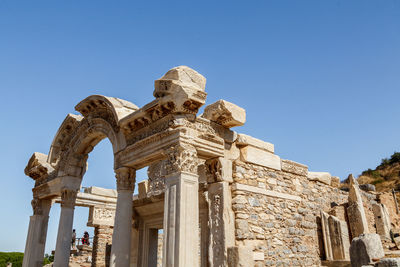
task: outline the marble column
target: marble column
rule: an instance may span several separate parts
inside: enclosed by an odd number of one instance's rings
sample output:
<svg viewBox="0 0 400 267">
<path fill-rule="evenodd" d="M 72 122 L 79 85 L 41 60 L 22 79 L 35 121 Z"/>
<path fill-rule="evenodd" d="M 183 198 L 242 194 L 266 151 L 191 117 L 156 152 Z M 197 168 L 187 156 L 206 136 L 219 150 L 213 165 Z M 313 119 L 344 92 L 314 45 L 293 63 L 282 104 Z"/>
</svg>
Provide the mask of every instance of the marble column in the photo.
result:
<svg viewBox="0 0 400 267">
<path fill-rule="evenodd" d="M 61 209 L 60 218 L 57 237 L 56 247 L 53 267 L 63 267 L 68 266 L 70 254 L 72 233 L 75 203 L 77 195 L 77 190 L 66 188 L 61 191 Z"/>
<path fill-rule="evenodd" d="M 133 194 L 135 182 L 135 170 L 131 168 L 123 167 L 116 170 L 117 188 L 118 193 L 116 210 L 111 252 L 110 267 L 129 267 L 130 262 L 131 244 L 132 221 L 133 203 Z"/>
<path fill-rule="evenodd" d="M 163 228 L 164 232 L 163 255 L 163 267 L 184 267 L 188 266 L 195 267 L 199 267 L 199 220 L 198 177 L 197 170 L 198 162 L 196 150 L 193 146 L 179 144 L 166 151 L 168 156 L 167 165 L 167 170 L 164 208 L 164 219 Z"/>
<path fill-rule="evenodd" d="M 52 202 L 50 199 L 44 199 L 40 200 L 35 198 L 31 202 L 34 213 L 30 218 L 29 226 L 24 255 L 23 262 L 23 267 L 29 267 L 33 266 L 35 267 L 43 265 L 44 253 L 46 241 L 49 213 Z"/>
</svg>

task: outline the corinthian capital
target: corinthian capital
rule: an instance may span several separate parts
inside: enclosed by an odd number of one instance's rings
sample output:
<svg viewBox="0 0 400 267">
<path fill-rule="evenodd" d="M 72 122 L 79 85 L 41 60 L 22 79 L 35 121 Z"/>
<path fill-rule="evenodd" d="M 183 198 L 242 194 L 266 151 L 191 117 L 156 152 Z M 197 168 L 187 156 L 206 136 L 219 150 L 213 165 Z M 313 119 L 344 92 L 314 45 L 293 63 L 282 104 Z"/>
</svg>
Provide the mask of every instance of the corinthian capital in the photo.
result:
<svg viewBox="0 0 400 267">
<path fill-rule="evenodd" d="M 33 214 L 36 215 L 42 215 L 43 213 L 41 202 L 39 199 L 35 198 L 33 198 L 33 200 L 31 202 L 32 207 L 33 211 Z"/>
<path fill-rule="evenodd" d="M 136 174 L 136 170 L 132 168 L 124 167 L 115 170 L 117 182 L 117 191 L 124 190 L 126 190 L 133 191 L 134 189 Z"/>
<path fill-rule="evenodd" d="M 197 156 L 197 152 L 194 146 L 186 144 L 177 144 L 166 150 L 167 157 L 166 166 L 166 170 L 168 175 L 179 172 L 185 172 L 195 174 L 197 174 L 197 169 L 199 162 Z"/>
<path fill-rule="evenodd" d="M 77 194 L 77 190 L 72 189 L 68 188 L 64 188 L 61 192 L 61 207 L 63 207 L 74 208 L 76 200 Z"/>
</svg>

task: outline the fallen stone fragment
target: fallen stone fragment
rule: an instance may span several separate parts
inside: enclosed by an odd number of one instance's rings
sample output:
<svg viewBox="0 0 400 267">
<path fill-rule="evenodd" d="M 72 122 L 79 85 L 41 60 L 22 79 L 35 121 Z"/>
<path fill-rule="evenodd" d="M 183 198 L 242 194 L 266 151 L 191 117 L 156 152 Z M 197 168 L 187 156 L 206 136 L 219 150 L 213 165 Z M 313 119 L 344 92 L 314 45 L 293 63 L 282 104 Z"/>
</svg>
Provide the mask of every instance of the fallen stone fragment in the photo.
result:
<svg viewBox="0 0 400 267">
<path fill-rule="evenodd" d="M 385 256 L 380 237 L 378 234 L 373 234 L 363 234 L 358 237 L 354 238 L 351 243 L 350 250 L 351 267 L 361 267 L 364 265 L 372 264 L 376 261 L 384 257 Z"/>
</svg>

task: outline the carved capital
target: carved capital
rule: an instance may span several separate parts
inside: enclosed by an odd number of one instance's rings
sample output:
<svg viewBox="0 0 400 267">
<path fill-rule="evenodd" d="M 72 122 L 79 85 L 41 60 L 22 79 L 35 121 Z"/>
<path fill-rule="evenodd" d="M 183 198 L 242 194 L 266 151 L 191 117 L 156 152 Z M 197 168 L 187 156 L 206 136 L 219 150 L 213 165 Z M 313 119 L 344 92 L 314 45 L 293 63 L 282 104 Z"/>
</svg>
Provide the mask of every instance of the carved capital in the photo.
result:
<svg viewBox="0 0 400 267">
<path fill-rule="evenodd" d="M 174 173 L 183 172 L 191 173 L 197 175 L 197 169 L 199 164 L 199 160 L 197 157 L 197 152 L 194 146 L 185 144 L 177 144 L 173 146 L 166 150 L 167 157 L 166 164 L 166 172 L 168 176 Z"/>
<path fill-rule="evenodd" d="M 67 188 L 63 188 L 61 192 L 61 207 L 74 208 L 76 200 L 77 194 L 77 190 Z"/>
<path fill-rule="evenodd" d="M 136 170 L 132 168 L 124 167 L 115 170 L 117 182 L 117 191 L 124 190 L 126 190 L 133 191 L 134 189 L 136 174 Z"/>
<path fill-rule="evenodd" d="M 39 199 L 35 198 L 33 198 L 33 200 L 31 202 L 32 207 L 33 211 L 33 214 L 36 215 L 42 215 L 43 213 L 42 204 L 41 206 L 41 201 Z"/>
<path fill-rule="evenodd" d="M 217 158 L 214 158 L 206 160 L 205 162 L 207 181 L 209 183 L 211 183 L 223 181 L 232 182 L 232 162 L 221 157 Z"/>
</svg>

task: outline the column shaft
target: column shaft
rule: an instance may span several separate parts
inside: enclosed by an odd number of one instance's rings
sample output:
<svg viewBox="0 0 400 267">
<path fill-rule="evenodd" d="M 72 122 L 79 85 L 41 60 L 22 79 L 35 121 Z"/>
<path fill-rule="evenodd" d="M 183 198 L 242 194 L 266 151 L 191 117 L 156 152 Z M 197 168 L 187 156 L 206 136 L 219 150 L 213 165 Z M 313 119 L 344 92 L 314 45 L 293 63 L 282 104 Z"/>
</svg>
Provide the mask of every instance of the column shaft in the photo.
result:
<svg viewBox="0 0 400 267">
<path fill-rule="evenodd" d="M 164 209 L 164 233 L 163 256 L 163 267 L 184 267 L 188 266 L 195 267 L 199 266 L 199 214 L 198 191 L 198 175 L 184 172 L 178 172 L 166 178 L 165 204 Z"/>
<path fill-rule="evenodd" d="M 68 189 L 63 189 L 61 197 L 61 210 L 57 238 L 54 262 L 53 267 L 63 267 L 68 266 L 70 254 L 72 233 L 74 213 L 74 208 L 77 192 L 76 190 Z"/>
<path fill-rule="evenodd" d="M 34 211 L 34 215 L 31 216 L 29 225 L 28 232 L 25 249 L 23 263 L 22 267 L 42 266 L 44 255 L 45 246 L 46 242 L 49 213 L 51 205 L 51 200 L 33 200 L 32 204 Z"/>
<path fill-rule="evenodd" d="M 114 266 L 119 267 L 129 266 L 130 259 L 132 222 L 132 191 L 119 191 L 118 193 L 116 213 L 115 216 L 115 223 L 114 227 L 112 247 L 111 258 L 111 262 L 110 266 Z"/>
<path fill-rule="evenodd" d="M 135 181 L 135 173 L 134 169 L 124 167 L 116 170 L 117 188 L 118 193 L 114 227 L 112 243 L 110 265 L 112 267 L 129 267 L 130 262 L 131 242 L 132 220 L 133 210 L 133 193 Z"/>
</svg>

